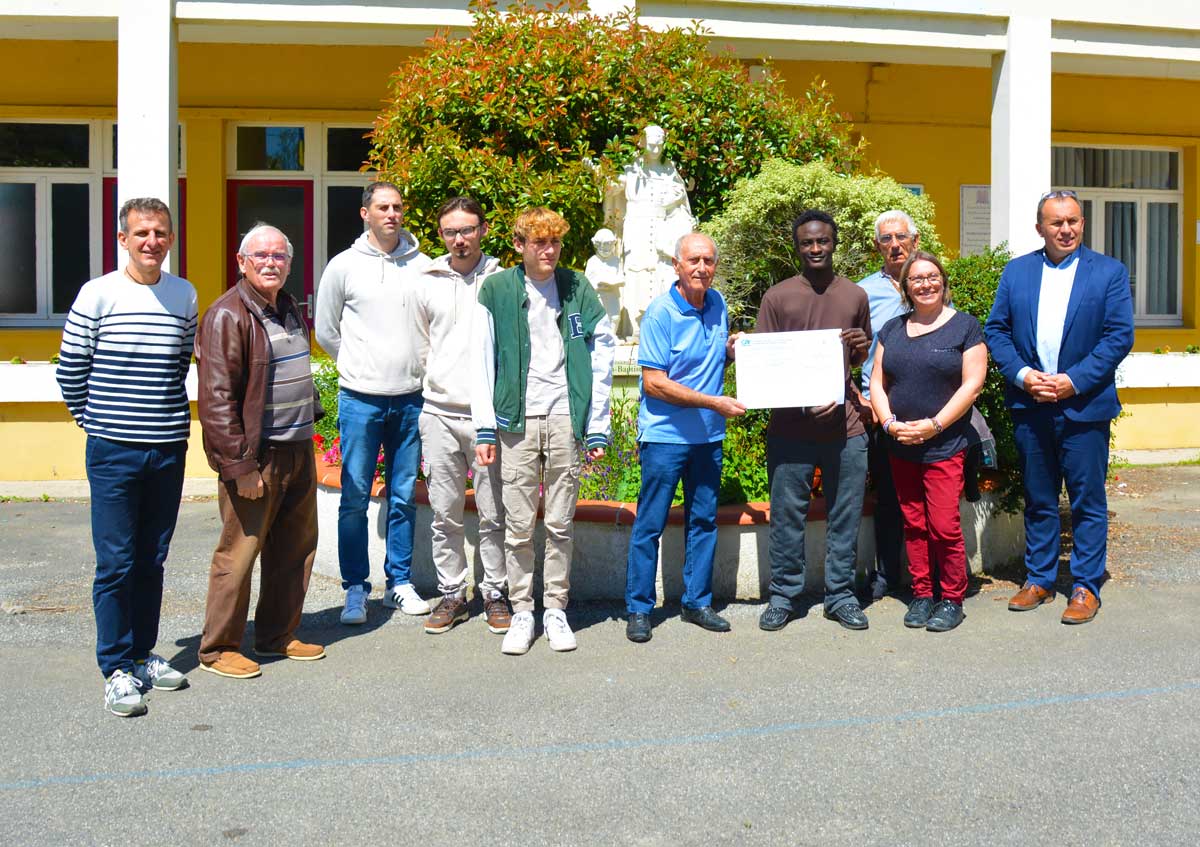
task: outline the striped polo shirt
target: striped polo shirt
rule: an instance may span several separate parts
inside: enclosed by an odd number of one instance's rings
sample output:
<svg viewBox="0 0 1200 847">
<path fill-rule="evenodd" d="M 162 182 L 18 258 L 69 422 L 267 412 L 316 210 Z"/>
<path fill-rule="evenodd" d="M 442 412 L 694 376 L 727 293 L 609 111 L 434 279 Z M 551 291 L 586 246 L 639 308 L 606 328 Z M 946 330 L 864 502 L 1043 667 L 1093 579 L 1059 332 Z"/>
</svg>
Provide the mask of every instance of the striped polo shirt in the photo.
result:
<svg viewBox="0 0 1200 847">
<path fill-rule="evenodd" d="M 67 315 L 56 377 L 68 409 L 78 424 L 89 434 L 117 441 L 162 443 L 188 440 L 190 429 L 190 411 L 185 382 L 192 354 L 197 321 L 197 295 L 191 283 L 163 271 L 157 284 L 139 284 L 119 270 L 85 283 Z"/>
<path fill-rule="evenodd" d="M 313 383 L 307 334 L 293 309 L 285 309 L 282 315 L 276 308 L 255 297 L 256 305 L 260 306 L 264 325 L 270 338 L 271 354 L 262 426 L 264 440 L 279 442 L 311 441 L 314 430 Z"/>
</svg>

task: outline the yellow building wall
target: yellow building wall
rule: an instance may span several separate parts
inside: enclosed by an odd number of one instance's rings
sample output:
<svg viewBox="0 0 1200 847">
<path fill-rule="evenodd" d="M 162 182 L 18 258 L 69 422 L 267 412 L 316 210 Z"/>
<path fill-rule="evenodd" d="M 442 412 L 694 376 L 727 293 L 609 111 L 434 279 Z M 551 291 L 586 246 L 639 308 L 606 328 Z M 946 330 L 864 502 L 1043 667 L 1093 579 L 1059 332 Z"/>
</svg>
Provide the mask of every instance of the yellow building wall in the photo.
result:
<svg viewBox="0 0 1200 847">
<path fill-rule="evenodd" d="M 85 457 L 86 435 L 76 424 L 62 403 L 0 403 L 0 442 L 12 446 L 0 471 L 0 480 L 21 480 L 86 479 Z M 192 422 L 185 471 L 188 477 L 217 477 L 209 467 L 203 450 L 195 403 L 191 403 Z"/>
<path fill-rule="evenodd" d="M 246 70 L 247 45 L 183 44 L 179 47 L 179 110 L 186 129 L 188 275 L 197 288 L 202 309 L 226 289 L 226 129 L 230 121 L 289 121 L 370 122 L 386 95 L 389 76 L 416 49 L 278 45 L 271 48 L 272 62 Z M 865 163 L 905 183 L 920 183 L 937 206 L 935 225 L 948 252 L 956 253 L 959 245 L 959 185 L 989 183 L 991 74 L 988 69 L 873 64 L 786 61 L 777 63 L 787 93 L 800 97 L 814 78 L 826 79 L 840 109 L 847 112 L 869 145 Z M 1183 328 L 1138 329 L 1134 350 L 1145 351 L 1164 346 L 1179 350 L 1200 340 L 1196 327 L 1200 249 L 1193 236 L 1194 222 L 1199 219 L 1200 109 L 1185 107 L 1200 101 L 1200 81 L 1054 75 L 1053 138 L 1060 143 L 1175 146 L 1183 150 L 1184 195 Z M 117 47 L 113 42 L 0 41 L 0 117 L 64 117 L 110 119 L 115 117 Z M 1193 428 L 1181 423 L 1189 412 L 1200 412 L 1196 396 L 1176 391 L 1167 395 L 1146 389 L 1122 393 L 1130 414 L 1117 427 L 1118 444 L 1191 445 Z M 29 409 L 0 407 L 0 429 L 35 440 L 39 446 L 62 444 L 55 454 L 82 467 L 82 435 L 60 408 L 52 421 L 43 410 L 53 404 L 31 404 Z M 0 328 L 0 362 L 16 356 L 45 361 L 58 350 L 62 330 Z M 207 472 L 206 462 L 189 457 L 189 473 Z M 1179 426 L 1150 427 L 1179 417 Z"/>
<path fill-rule="evenodd" d="M 1200 448 L 1200 428 L 1195 424 L 1200 413 L 1200 387 L 1167 389 L 1155 388 L 1121 389 L 1119 394 L 1124 414 L 1114 424 L 1115 449 L 1122 450 L 1173 448 Z"/>
</svg>

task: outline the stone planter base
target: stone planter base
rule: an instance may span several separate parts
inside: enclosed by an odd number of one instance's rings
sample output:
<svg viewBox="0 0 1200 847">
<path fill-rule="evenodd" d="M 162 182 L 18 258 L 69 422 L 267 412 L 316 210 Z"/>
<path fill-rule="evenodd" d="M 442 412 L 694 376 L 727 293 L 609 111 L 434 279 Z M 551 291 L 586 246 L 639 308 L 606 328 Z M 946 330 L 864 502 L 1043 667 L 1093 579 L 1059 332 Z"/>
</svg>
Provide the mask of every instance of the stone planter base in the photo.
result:
<svg viewBox="0 0 1200 847">
<path fill-rule="evenodd" d="M 623 600 L 628 546 L 636 505 L 581 500 L 576 514 L 570 597 L 580 600 Z M 769 510 L 767 504 L 722 507 L 718 516 L 719 534 L 713 581 L 714 596 L 719 600 L 762 601 L 766 596 L 770 569 L 767 554 Z M 1019 560 L 1024 549 L 1023 526 L 1020 515 L 993 514 L 994 495 L 986 491 L 980 503 L 961 502 L 961 514 L 969 566 L 973 574 L 983 573 Z M 315 571 L 331 577 L 339 577 L 336 532 L 341 470 L 318 461 L 318 514 L 321 529 Z M 662 537 L 658 597 L 675 602 L 681 597 L 684 544 L 681 509 L 676 508 Z M 437 580 L 431 557 L 430 530 L 432 515 L 422 484 L 418 483 L 418 502 L 412 582 L 423 596 L 437 595 Z M 822 587 L 825 540 L 824 502 L 814 499 L 806 533 L 807 589 L 819 593 Z M 373 497 L 368 512 L 372 587 L 383 587 L 384 513 L 379 496 Z M 869 503 L 858 534 L 858 568 L 865 569 L 874 559 L 873 521 Z M 477 535 L 477 521 L 470 496 L 466 517 L 467 552 L 474 563 L 469 581 L 473 587 L 483 574 L 473 542 Z M 539 571 L 535 583 L 535 595 L 541 596 L 540 568 L 545 535 L 539 522 L 534 543 Z"/>
</svg>

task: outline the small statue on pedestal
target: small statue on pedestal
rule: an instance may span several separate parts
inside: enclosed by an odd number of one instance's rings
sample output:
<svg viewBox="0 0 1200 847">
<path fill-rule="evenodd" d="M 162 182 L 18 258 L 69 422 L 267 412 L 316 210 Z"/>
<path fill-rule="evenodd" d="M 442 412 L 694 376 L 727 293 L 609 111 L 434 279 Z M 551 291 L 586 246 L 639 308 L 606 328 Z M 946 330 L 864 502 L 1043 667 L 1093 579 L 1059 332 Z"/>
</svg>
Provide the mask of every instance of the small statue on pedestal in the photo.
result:
<svg viewBox="0 0 1200 847">
<path fill-rule="evenodd" d="M 664 129 L 650 124 L 642 132 L 643 155 L 629 166 L 605 194 L 605 218 L 620 234 L 623 283 L 622 301 L 632 323 L 633 339 L 637 338 L 643 313 L 651 301 L 670 287 L 676 277 L 672 262 L 676 242 L 681 237 L 694 230 L 696 223 L 691 214 L 686 185 L 671 161 L 662 159 Z"/>
<path fill-rule="evenodd" d="M 624 286 L 617 236 L 609 228 L 601 228 L 594 235 L 591 241 L 596 252 L 588 261 L 585 268 L 585 275 L 595 289 L 610 319 L 614 331 L 622 338 L 629 333 L 622 331 L 622 290 Z"/>
</svg>

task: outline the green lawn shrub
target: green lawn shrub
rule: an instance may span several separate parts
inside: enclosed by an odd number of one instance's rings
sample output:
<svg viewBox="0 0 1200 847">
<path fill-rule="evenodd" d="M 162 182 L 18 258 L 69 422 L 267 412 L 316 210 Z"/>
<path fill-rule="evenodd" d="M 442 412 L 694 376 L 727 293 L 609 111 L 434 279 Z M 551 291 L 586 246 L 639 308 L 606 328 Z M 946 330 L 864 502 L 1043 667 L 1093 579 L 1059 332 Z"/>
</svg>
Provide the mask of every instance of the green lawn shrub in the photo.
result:
<svg viewBox="0 0 1200 847">
<path fill-rule="evenodd" d="M 800 165 L 779 159 L 765 161 L 759 174 L 739 181 L 727 197 L 723 211 L 701 227 L 717 242 L 721 252 L 718 286 L 728 302 L 731 320 L 752 327 L 764 291 L 776 282 L 799 273 L 799 259 L 792 245 L 791 222 L 802 210 L 814 208 L 828 211 L 839 224 L 839 241 L 834 260 L 838 272 L 856 281 L 879 268 L 881 262 L 874 246 L 874 221 L 880 213 L 894 208 L 906 211 L 916 221 L 923 248 L 939 254 L 942 247 L 933 223 L 934 207 L 929 197 L 916 195 L 891 178 L 880 175 L 852 175 L 840 172 L 823 161 Z"/>
</svg>

